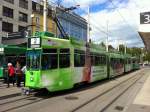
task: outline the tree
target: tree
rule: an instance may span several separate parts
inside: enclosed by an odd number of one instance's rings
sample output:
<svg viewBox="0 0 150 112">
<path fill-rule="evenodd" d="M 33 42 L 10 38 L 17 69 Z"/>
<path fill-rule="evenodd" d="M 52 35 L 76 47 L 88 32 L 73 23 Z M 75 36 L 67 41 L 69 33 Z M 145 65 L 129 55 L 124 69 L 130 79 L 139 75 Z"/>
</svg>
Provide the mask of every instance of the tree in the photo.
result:
<svg viewBox="0 0 150 112">
<path fill-rule="evenodd" d="M 107 47 L 106 46 L 104 42 L 102 42 L 99 44 L 103 47 Z"/>
<path fill-rule="evenodd" d="M 143 58 L 143 61 L 149 61 L 150 63 L 150 52 L 146 52 Z"/>
<path fill-rule="evenodd" d="M 115 48 L 111 45 L 108 46 L 109 50 L 115 50 Z"/>
<path fill-rule="evenodd" d="M 123 53 L 125 52 L 125 47 L 122 43 L 120 46 L 119 44 L 119 51 Z"/>
</svg>

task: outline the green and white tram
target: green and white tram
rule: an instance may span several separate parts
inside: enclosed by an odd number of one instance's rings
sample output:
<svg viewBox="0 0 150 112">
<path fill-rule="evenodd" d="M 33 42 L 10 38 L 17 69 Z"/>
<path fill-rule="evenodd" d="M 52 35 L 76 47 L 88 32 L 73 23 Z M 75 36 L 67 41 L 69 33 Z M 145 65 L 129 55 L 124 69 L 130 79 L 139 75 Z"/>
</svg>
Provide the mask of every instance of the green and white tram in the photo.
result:
<svg viewBox="0 0 150 112">
<path fill-rule="evenodd" d="M 125 59 L 125 71 L 126 73 L 132 71 L 133 70 L 132 65 L 133 65 L 132 62 L 132 56 L 130 54 L 126 54 L 124 55 Z"/>
<path fill-rule="evenodd" d="M 108 78 L 119 76 L 117 75 L 122 75 L 124 72 L 125 67 L 124 60 L 124 55 L 118 52 L 113 52 L 109 53 L 109 65 L 108 63 L 110 77 Z"/>
<path fill-rule="evenodd" d="M 133 70 L 137 70 L 140 69 L 139 60 L 137 57 L 132 57 L 132 68 Z"/>
<path fill-rule="evenodd" d="M 40 89 L 45 88 L 50 91 L 56 91 L 63 90 L 71 88 L 76 84 L 86 82 L 88 83 L 107 78 L 107 54 L 103 48 L 101 49 L 98 47 L 92 44 L 87 44 L 83 42 L 79 42 L 73 39 L 67 40 L 48 36 L 43 33 L 40 33 L 40 34 L 34 37 L 30 37 L 29 39 L 27 53 L 27 61 L 26 82 L 26 87 L 28 87 L 34 89 Z"/>
</svg>

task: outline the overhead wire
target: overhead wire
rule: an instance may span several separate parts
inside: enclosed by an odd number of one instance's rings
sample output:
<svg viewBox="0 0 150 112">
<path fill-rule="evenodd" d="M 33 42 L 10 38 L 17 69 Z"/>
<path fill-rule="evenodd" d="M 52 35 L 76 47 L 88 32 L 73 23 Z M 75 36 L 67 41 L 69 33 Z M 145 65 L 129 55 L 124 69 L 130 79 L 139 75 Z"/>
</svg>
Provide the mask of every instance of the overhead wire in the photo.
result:
<svg viewBox="0 0 150 112">
<path fill-rule="evenodd" d="M 112 0 L 108 0 L 112 5 L 112 7 L 113 5 L 115 9 L 118 13 L 124 22 L 130 27 L 133 32 L 134 32 L 135 36 L 139 36 L 140 38 L 140 35 L 138 34 L 136 30 L 134 30 L 132 26 L 128 23 L 124 17 L 120 12 L 117 7 L 113 2 Z"/>
<path fill-rule="evenodd" d="M 97 30 L 107 35 L 108 35 L 108 32 L 107 32 L 103 30 L 95 24 L 91 24 L 91 23 L 89 24 L 95 26 Z M 79 7 L 79 8 L 85 12 L 86 14 L 87 12 L 86 11 Z M 72 1 L 75 1 L 73 2 L 77 4 L 78 3 L 74 0 Z M 90 20 L 90 22 L 91 22 L 91 21 Z M 92 22 L 93 22 L 93 21 L 92 20 Z M 104 27 L 103 26 L 103 28 L 104 28 Z"/>
</svg>

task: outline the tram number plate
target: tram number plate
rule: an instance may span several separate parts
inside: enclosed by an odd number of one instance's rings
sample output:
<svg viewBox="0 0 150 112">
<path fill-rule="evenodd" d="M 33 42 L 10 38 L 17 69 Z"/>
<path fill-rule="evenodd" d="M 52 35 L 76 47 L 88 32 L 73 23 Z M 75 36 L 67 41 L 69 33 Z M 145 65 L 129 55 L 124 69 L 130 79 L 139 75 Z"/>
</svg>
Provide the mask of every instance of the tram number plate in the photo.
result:
<svg viewBox="0 0 150 112">
<path fill-rule="evenodd" d="M 35 48 L 40 48 L 41 44 L 40 38 L 31 38 L 29 42 L 30 42 L 30 46 L 28 47 Z"/>
<path fill-rule="evenodd" d="M 150 12 L 143 12 L 141 13 L 140 14 L 140 24 L 150 24 Z"/>
</svg>

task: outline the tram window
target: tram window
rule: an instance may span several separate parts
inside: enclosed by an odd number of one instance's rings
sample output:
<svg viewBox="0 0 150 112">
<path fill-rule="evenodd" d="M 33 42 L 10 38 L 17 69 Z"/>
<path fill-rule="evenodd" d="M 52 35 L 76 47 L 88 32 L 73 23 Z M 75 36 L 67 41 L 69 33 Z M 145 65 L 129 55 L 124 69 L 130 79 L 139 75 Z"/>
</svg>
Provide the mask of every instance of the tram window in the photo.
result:
<svg viewBox="0 0 150 112">
<path fill-rule="evenodd" d="M 43 53 L 57 53 L 57 49 L 43 49 Z"/>
<path fill-rule="evenodd" d="M 81 55 L 80 56 L 81 66 L 84 66 L 85 62 L 85 55 L 83 54 Z"/>
<path fill-rule="evenodd" d="M 85 52 L 80 50 L 75 50 L 74 53 L 74 66 L 76 67 L 80 67 L 84 66 L 85 62 Z"/>
<path fill-rule="evenodd" d="M 91 55 L 91 63 L 94 67 L 95 63 L 94 55 Z"/>
<path fill-rule="evenodd" d="M 54 69 L 58 67 L 58 58 L 57 54 L 52 53 L 50 54 L 43 54 L 42 57 L 42 69 L 45 70 L 50 69 Z"/>
<path fill-rule="evenodd" d="M 76 67 L 80 67 L 80 54 L 76 54 L 75 52 L 74 57 L 74 66 Z"/>
<path fill-rule="evenodd" d="M 105 65 L 106 63 L 106 56 L 102 56 L 102 64 Z"/>
<path fill-rule="evenodd" d="M 39 69 L 40 67 L 40 52 L 38 51 L 29 51 L 27 54 L 27 70 L 28 68 L 35 69 Z"/>
<path fill-rule="evenodd" d="M 60 53 L 70 53 L 69 49 L 60 49 Z"/>
<path fill-rule="evenodd" d="M 95 54 L 94 53 L 90 53 L 91 61 L 91 65 L 94 66 L 95 66 Z"/>
<path fill-rule="evenodd" d="M 125 64 L 128 64 L 128 59 L 126 59 L 125 62 Z"/>
<path fill-rule="evenodd" d="M 99 56 L 95 56 L 95 61 L 96 59 L 95 63 L 95 67 L 96 66 L 100 65 L 100 57 Z"/>
<path fill-rule="evenodd" d="M 130 64 L 130 60 L 128 58 L 128 64 Z"/>
<path fill-rule="evenodd" d="M 65 68 L 70 66 L 70 53 L 69 49 L 60 49 L 59 60 L 59 67 L 61 68 Z"/>
</svg>

